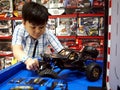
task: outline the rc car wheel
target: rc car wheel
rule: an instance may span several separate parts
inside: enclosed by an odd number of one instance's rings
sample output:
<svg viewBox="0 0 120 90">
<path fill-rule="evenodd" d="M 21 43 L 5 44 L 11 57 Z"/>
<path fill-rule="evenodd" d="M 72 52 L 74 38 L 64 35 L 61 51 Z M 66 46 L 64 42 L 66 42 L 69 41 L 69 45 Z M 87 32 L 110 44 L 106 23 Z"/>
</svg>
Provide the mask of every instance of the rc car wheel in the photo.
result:
<svg viewBox="0 0 120 90">
<path fill-rule="evenodd" d="M 86 75 L 88 80 L 93 81 L 97 81 L 100 77 L 102 72 L 102 68 L 98 65 L 100 64 L 95 63 L 91 63 L 87 66 L 86 71 Z"/>
</svg>

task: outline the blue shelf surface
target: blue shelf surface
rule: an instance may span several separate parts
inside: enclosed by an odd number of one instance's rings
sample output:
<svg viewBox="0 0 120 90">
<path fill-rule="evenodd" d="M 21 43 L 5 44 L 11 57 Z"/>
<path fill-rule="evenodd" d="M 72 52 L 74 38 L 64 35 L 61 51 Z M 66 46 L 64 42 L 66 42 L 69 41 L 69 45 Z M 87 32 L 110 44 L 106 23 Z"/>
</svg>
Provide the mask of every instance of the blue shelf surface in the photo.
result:
<svg viewBox="0 0 120 90">
<path fill-rule="evenodd" d="M 26 85 L 25 82 L 33 78 L 42 78 L 47 79 L 49 83 L 46 84 L 46 86 L 42 86 L 34 85 L 33 84 L 29 86 L 33 86 L 34 88 L 38 88 L 35 90 L 50 90 L 47 88 L 51 86 L 50 82 L 51 82 L 56 79 L 54 79 L 46 77 L 40 77 L 36 72 L 28 70 L 26 70 L 25 65 L 21 62 L 18 63 L 7 68 L 0 71 L 0 90 L 10 90 L 11 86 L 12 87 L 23 85 Z M 102 74 L 99 80 L 92 82 L 88 80 L 87 79 L 84 73 L 80 72 L 81 71 L 73 70 L 65 69 L 59 73 L 60 78 L 57 80 L 62 80 L 66 82 L 67 82 L 68 86 L 68 90 L 88 90 L 89 85 L 90 86 L 95 87 L 93 86 L 98 87 L 102 87 Z M 17 78 L 15 79 L 20 78 L 25 79 L 20 83 L 11 83 L 10 81 L 14 79 Z M 98 60 L 98 62 L 101 66 L 103 65 L 103 61 L 102 60 Z M 60 89 L 54 89 L 57 90 L 63 90 L 59 88 Z"/>
</svg>

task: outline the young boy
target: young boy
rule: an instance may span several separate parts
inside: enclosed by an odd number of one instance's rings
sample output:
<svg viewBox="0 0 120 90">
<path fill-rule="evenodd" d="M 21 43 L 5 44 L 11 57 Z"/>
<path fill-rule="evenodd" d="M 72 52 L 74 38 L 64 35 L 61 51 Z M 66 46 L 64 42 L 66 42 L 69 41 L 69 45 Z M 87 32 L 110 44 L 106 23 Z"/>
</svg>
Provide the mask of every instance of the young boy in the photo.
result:
<svg viewBox="0 0 120 90">
<path fill-rule="evenodd" d="M 34 2 L 28 2 L 30 3 L 25 3 L 22 9 L 22 24 L 15 27 L 12 40 L 12 46 L 14 57 L 19 61 L 21 61 L 25 63 L 28 70 L 37 70 L 39 66 L 38 59 L 36 58 L 40 57 L 40 54 L 44 53 L 46 49 L 47 45 L 49 45 L 50 44 L 53 48 L 55 52 L 58 52 L 62 50 L 63 48 L 63 47 L 59 41 L 55 36 L 55 35 L 50 32 L 50 31 L 46 29 L 46 26 L 48 19 L 49 14 L 47 8 L 44 7 L 44 6 Z"/>
</svg>

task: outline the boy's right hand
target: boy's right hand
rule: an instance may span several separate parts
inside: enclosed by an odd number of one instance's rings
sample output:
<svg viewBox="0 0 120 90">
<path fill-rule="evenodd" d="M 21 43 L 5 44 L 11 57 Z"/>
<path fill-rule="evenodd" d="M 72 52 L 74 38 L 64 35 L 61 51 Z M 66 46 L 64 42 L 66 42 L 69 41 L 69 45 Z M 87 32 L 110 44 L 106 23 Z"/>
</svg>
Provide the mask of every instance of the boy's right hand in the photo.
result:
<svg viewBox="0 0 120 90">
<path fill-rule="evenodd" d="M 28 58 L 24 63 L 26 64 L 26 68 L 29 70 L 34 70 L 34 71 L 38 69 L 39 67 L 39 63 L 37 59 L 36 58 L 32 59 L 33 58 Z"/>
</svg>

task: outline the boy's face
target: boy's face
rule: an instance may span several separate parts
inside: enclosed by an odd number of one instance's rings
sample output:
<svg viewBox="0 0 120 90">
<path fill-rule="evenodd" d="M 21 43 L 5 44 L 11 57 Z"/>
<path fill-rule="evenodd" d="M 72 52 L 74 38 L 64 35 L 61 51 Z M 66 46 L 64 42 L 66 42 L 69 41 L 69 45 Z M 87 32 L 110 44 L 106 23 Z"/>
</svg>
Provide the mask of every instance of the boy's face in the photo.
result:
<svg viewBox="0 0 120 90">
<path fill-rule="evenodd" d="M 28 21 L 23 21 L 23 23 L 25 27 L 25 28 L 29 34 L 29 35 L 35 39 L 38 39 L 43 33 L 44 35 L 46 24 L 44 25 L 34 25 Z"/>
</svg>

